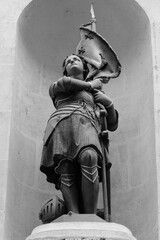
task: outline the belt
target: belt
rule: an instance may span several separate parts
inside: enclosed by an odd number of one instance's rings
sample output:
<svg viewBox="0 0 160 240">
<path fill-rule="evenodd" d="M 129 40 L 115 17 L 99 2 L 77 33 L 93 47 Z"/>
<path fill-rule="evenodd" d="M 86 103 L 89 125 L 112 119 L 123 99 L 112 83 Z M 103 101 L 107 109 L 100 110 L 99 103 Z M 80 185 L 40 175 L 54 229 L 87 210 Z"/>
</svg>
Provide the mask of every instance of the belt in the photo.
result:
<svg viewBox="0 0 160 240">
<path fill-rule="evenodd" d="M 93 110 L 95 106 L 94 105 L 94 104 L 87 102 L 83 100 L 74 100 L 76 101 L 71 101 L 59 102 L 58 107 L 57 105 L 57 110 L 64 107 L 71 105 L 75 105 L 74 104 L 79 106 L 83 106 L 82 107 L 87 105 L 91 107 Z"/>
</svg>

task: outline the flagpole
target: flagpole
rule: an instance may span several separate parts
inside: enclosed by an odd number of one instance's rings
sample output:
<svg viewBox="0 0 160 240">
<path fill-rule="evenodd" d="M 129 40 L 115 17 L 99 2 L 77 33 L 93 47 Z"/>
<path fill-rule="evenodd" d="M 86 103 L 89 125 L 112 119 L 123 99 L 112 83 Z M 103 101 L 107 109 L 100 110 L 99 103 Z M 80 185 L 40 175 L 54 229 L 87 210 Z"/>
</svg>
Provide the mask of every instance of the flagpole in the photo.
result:
<svg viewBox="0 0 160 240">
<path fill-rule="evenodd" d="M 91 15 L 91 30 L 95 31 L 96 33 L 96 20 L 94 10 L 93 4 L 92 2 L 90 11 Z"/>
<path fill-rule="evenodd" d="M 111 219 L 111 200 L 110 183 L 110 172 L 109 168 L 106 172 L 106 163 L 108 163 L 108 155 L 107 150 L 106 150 L 102 139 L 101 143 L 102 143 L 103 156 L 102 167 L 102 178 L 103 194 L 104 212 L 104 218 L 107 222 L 107 219 L 110 223 Z M 94 9 L 93 4 L 92 2 L 90 11 L 91 15 L 91 30 L 96 32 L 96 21 Z M 101 114 L 102 128 L 102 134 L 107 131 L 106 112 L 105 114 L 102 110 L 100 116 Z M 107 204 L 108 206 L 108 215 L 107 212 Z"/>
</svg>

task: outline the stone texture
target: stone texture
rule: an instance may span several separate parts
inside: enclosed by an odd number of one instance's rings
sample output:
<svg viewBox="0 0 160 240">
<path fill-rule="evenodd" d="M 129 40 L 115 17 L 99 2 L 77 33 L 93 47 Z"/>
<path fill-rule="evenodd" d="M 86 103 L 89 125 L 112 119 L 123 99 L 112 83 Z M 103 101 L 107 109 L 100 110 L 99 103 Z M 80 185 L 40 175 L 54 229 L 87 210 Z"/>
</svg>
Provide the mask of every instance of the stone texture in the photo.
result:
<svg viewBox="0 0 160 240">
<path fill-rule="evenodd" d="M 53 105 L 50 99 L 49 98 L 44 98 L 42 95 L 33 93 L 29 90 L 19 83 L 15 86 L 15 97 L 14 106 L 13 119 L 16 126 L 19 130 L 23 132 L 23 134 L 38 141 L 42 141 L 45 128 L 48 119 L 52 112 L 54 108 L 51 106 Z"/>
<path fill-rule="evenodd" d="M 1 192 L 0 197 L 0 206 L 1 216 L 2 218 L 2 213 L 4 213 L 5 205 L 6 196 L 5 192 L 6 188 L 6 184 L 7 178 L 6 180 L 7 170 L 8 162 L 5 160 L 0 160 L 0 185 Z"/>
<path fill-rule="evenodd" d="M 9 142 L 8 142 L 10 130 L 10 112 L 8 111 L 0 111 L 0 132 L 1 130 L 0 139 L 1 146 L 0 151 L 0 159 L 3 160 L 8 159 L 8 154 Z"/>
<path fill-rule="evenodd" d="M 103 220 L 99 220 L 97 216 L 94 221 L 94 215 L 88 215 L 83 214 L 83 216 L 78 216 L 76 213 L 74 218 L 73 216 L 73 221 L 68 218 L 72 218 L 72 217 L 68 216 L 65 218 L 60 217 L 61 219 L 62 220 L 52 222 L 52 223 L 39 226 L 32 231 L 32 234 L 25 240 L 46 240 L 51 239 L 49 240 L 60 239 L 100 239 L 104 238 L 107 240 L 136 240 L 133 236 L 129 229 L 128 229 L 122 225 L 114 223 L 108 223 Z M 88 221 L 85 220 L 87 219 Z"/>
<path fill-rule="evenodd" d="M 10 157 L 12 160 L 10 166 L 9 164 L 9 169 L 14 176 L 20 181 L 30 186 L 34 185 L 35 174 L 36 166 L 35 157 L 36 159 L 36 145 L 35 141 L 32 140 L 24 135 L 23 136 L 23 132 L 18 131 L 15 126 L 13 126 L 11 135 L 10 140 L 11 138 L 10 148 L 10 152 L 12 153 Z M 25 170 L 30 169 L 30 172 Z"/>
<path fill-rule="evenodd" d="M 9 169 L 9 173 L 8 180 L 10 185 L 9 188 L 10 190 L 7 195 L 8 195 L 9 201 L 7 201 L 6 211 L 5 226 L 5 231 L 7 235 L 9 225 L 10 233 L 14 235 L 16 240 L 16 233 L 17 233 L 25 238 L 32 230 L 35 227 L 41 223 L 39 219 L 39 212 L 44 202 L 52 196 L 51 194 L 37 190 L 36 187 L 32 186 L 32 187 L 19 180 L 15 175 L 14 176 L 10 170 Z M 7 240 L 7 236 L 5 236 L 5 237 Z M 9 236 L 8 239 L 10 239 Z"/>
<path fill-rule="evenodd" d="M 89 18 L 90 1 L 69 0 L 62 2 L 58 0 L 37 1 L 23 0 L 1 0 L 0 7 L 0 26 L 2 30 L 0 38 L 0 84 L 1 88 L 0 93 L 0 137 L 1 148 L 0 153 L 0 159 L 7 162 L 1 165 L 1 187 L 2 220 L 0 224 L 0 239 L 6 240 L 24 239 L 39 222 L 36 218 L 40 205 L 51 195 L 52 186 L 46 183 L 44 177 L 38 171 L 40 159 L 39 152 L 39 147 L 41 143 L 45 126 L 49 115 L 53 110 L 52 104 L 48 96 L 48 88 L 51 82 L 56 80 L 61 74 L 61 64 L 65 56 L 73 52 L 79 39 L 79 32 L 77 28 L 80 24 L 88 22 Z M 111 171 L 112 183 L 113 218 L 117 221 L 128 226 L 137 238 L 141 240 L 148 239 L 148 235 L 157 240 L 157 194 L 156 169 L 158 173 L 158 182 L 160 178 L 160 106 L 159 102 L 160 94 L 160 29 L 159 18 L 160 4 L 159 0 L 150 1 L 146 0 L 110 0 L 106 2 L 104 1 L 95 2 L 95 8 L 98 32 L 104 36 L 116 51 L 122 64 L 122 73 L 119 78 L 111 81 L 104 88 L 105 92 L 114 99 L 115 105 L 120 114 L 119 129 L 114 133 L 110 134 L 111 138 L 110 156 L 113 166 Z M 4 211 L 6 216 L 5 227 L 8 236 L 3 238 L 4 220 Z M 25 163 L 19 167 L 16 174 L 16 166 L 21 160 Z M 5 173 L 8 164 L 8 184 L 5 188 L 7 175 Z M 14 141 L 14 144 L 9 147 L 9 140 Z M 19 158 L 18 151 L 18 143 L 21 147 Z M 138 4 L 142 6 L 148 15 L 148 18 L 143 10 Z M 19 133 L 14 133 L 14 125 Z M 15 202 L 16 212 L 12 210 Z M 18 24 L 16 37 L 16 24 L 18 19 Z M 15 140 L 9 137 L 15 135 Z M 103 201 L 101 195 L 99 203 Z M 14 68 L 16 72 L 12 75 Z M 11 133 L 9 129 L 12 124 Z M 12 150 L 14 145 L 16 150 Z M 17 217 L 17 212 L 21 213 Z"/>
</svg>

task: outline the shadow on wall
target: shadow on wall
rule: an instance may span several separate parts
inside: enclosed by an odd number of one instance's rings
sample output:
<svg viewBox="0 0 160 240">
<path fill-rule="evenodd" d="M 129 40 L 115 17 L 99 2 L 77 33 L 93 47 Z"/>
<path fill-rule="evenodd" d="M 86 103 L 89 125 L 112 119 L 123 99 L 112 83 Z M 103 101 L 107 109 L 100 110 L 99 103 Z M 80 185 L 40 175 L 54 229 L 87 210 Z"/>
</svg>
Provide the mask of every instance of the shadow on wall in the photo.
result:
<svg viewBox="0 0 160 240">
<path fill-rule="evenodd" d="M 17 25 L 17 40 L 14 89 L 11 133 L 10 142 L 10 156 L 8 174 L 8 180 L 6 214 L 6 240 L 21 240 L 26 238 L 37 225 L 41 224 L 37 217 L 43 202 L 56 192 L 53 186 L 47 183 L 44 176 L 39 171 L 43 134 L 48 117 L 53 112 L 53 107 L 48 95 L 49 84 L 61 76 L 61 63 L 66 56 L 74 52 L 80 38 L 78 27 L 90 20 L 90 0 L 68 0 L 64 1 L 52 0 L 33 0 L 22 12 Z M 144 12 L 134 0 L 100 0 L 94 2 L 94 6 L 97 20 L 97 30 L 111 45 L 117 53 L 122 65 L 122 73 L 120 77 L 109 82 L 104 88 L 107 94 L 113 98 L 120 115 L 119 129 L 114 133 L 110 134 L 111 138 L 110 145 L 110 159 L 113 164 L 112 171 L 112 214 L 113 221 L 127 226 L 139 240 L 150 240 L 147 234 L 152 232 L 152 240 L 156 232 L 155 227 L 157 223 L 157 198 L 156 167 L 154 133 L 153 89 L 152 68 L 152 58 L 149 21 Z M 99 207 L 103 204 L 100 196 Z"/>
</svg>

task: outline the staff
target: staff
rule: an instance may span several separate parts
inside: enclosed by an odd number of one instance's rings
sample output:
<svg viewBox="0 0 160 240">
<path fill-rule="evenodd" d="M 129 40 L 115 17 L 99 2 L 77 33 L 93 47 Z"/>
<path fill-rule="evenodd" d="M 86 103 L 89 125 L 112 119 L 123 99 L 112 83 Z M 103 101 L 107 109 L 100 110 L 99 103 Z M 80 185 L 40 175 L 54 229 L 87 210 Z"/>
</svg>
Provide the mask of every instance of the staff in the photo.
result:
<svg viewBox="0 0 160 240">
<path fill-rule="evenodd" d="M 93 6 L 93 4 L 92 2 L 90 11 L 91 15 L 91 29 L 96 32 L 96 20 Z"/>
<path fill-rule="evenodd" d="M 100 136 L 102 148 L 103 153 L 102 172 L 102 181 L 103 193 L 104 211 L 104 219 L 109 221 L 110 223 L 111 221 L 111 196 L 110 177 L 110 171 L 111 163 L 109 162 L 108 151 L 108 147 L 109 141 L 108 137 L 107 124 L 106 118 L 107 114 L 106 110 L 102 110 L 100 111 L 101 125 L 101 132 Z M 108 216 L 107 213 L 107 204 L 108 206 Z M 107 167 L 107 172 L 106 170 Z"/>
<path fill-rule="evenodd" d="M 100 136 L 103 154 L 102 174 L 102 178 L 103 194 L 104 212 L 104 219 L 109 221 L 110 223 L 111 219 L 111 196 L 110 177 L 110 170 L 111 164 L 109 161 L 107 147 L 108 149 L 108 137 L 107 124 L 106 117 L 107 113 L 106 110 L 101 110 L 100 114 L 101 122 L 101 132 Z M 95 31 L 96 33 L 96 20 L 93 5 L 93 3 L 92 2 L 90 11 L 91 15 L 91 30 Z M 107 212 L 107 204 L 108 206 L 108 215 Z M 106 167 L 108 167 L 107 171 L 106 172 Z M 106 141 L 106 145 L 105 143 Z"/>
</svg>

